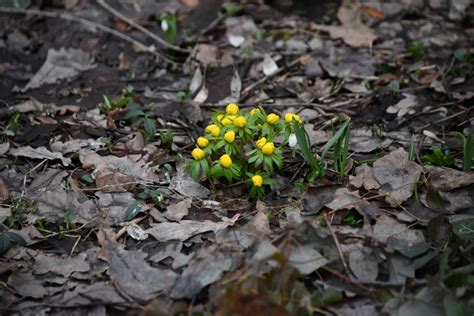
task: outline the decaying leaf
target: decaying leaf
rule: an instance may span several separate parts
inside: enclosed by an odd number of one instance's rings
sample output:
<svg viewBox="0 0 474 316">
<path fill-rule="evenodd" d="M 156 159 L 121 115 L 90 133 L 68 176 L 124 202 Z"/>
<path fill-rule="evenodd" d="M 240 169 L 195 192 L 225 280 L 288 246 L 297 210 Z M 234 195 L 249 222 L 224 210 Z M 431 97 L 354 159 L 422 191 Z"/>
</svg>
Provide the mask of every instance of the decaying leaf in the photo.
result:
<svg viewBox="0 0 474 316">
<path fill-rule="evenodd" d="M 183 220 L 178 223 L 164 223 L 150 224 L 151 228 L 147 229 L 146 232 L 153 236 L 156 240 L 161 241 L 177 240 L 184 241 L 195 235 L 210 231 L 216 232 L 234 224 L 241 215 L 237 214 L 232 218 L 222 218 L 222 222 L 203 221 Z"/>
<path fill-rule="evenodd" d="M 169 205 L 165 213 L 163 213 L 163 216 L 172 221 L 180 221 L 184 216 L 188 215 L 188 211 L 191 206 L 192 202 L 192 198 L 188 198 L 175 204 Z"/>
<path fill-rule="evenodd" d="M 127 251 L 123 249 L 121 245 L 116 244 L 112 241 L 101 231 L 98 236 L 99 240 L 104 251 L 107 260 L 109 264 L 109 272 L 116 282 L 118 287 L 132 297 L 136 299 L 147 301 L 158 295 L 159 293 L 169 289 L 174 283 L 176 279 L 176 274 L 170 270 L 162 270 L 154 268 L 147 264 L 145 260 L 147 254 L 141 251 Z"/>
<path fill-rule="evenodd" d="M 55 152 L 54 153 L 50 151 L 44 147 L 33 148 L 30 146 L 24 146 L 26 147 L 15 148 L 11 148 L 8 153 L 13 156 L 17 157 L 18 156 L 30 158 L 35 159 L 60 160 L 65 167 L 71 164 L 71 159 L 63 156 L 61 153 Z"/>
<path fill-rule="evenodd" d="M 50 49 L 48 50 L 48 54 L 46 60 L 42 66 L 28 83 L 21 91 L 24 92 L 30 89 L 38 88 L 44 84 L 48 84 L 55 83 L 59 80 L 73 77 L 84 71 L 94 68 L 95 66 L 92 62 L 92 58 L 90 54 L 79 49 L 67 48 L 61 48 L 60 50 Z"/>
<path fill-rule="evenodd" d="M 422 171 L 422 167 L 412 161 L 408 161 L 408 154 L 402 147 L 375 161 L 373 169 L 374 176 L 381 185 L 380 189 L 390 194 L 386 199 L 391 204 L 395 206 L 402 203 L 412 196 L 415 183 L 417 182 Z"/>
</svg>

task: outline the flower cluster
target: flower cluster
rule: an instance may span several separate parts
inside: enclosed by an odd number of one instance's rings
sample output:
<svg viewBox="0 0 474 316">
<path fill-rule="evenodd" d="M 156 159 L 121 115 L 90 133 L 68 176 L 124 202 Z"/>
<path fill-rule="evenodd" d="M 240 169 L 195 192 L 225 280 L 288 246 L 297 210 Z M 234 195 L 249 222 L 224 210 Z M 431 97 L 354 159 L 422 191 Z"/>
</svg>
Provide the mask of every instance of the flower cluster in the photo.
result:
<svg viewBox="0 0 474 316">
<path fill-rule="evenodd" d="M 293 113 L 286 113 L 283 119 L 276 113 L 266 113 L 262 107 L 253 108 L 249 111 L 242 111 L 237 104 L 232 103 L 227 105 L 224 112 L 214 111 L 211 116 L 212 123 L 205 128 L 205 135 L 198 137 L 196 141 L 197 147 L 193 149 L 191 154 L 194 159 L 185 167 L 195 179 L 205 174 L 210 180 L 224 178 L 229 182 L 242 180 L 251 187 L 250 194 L 254 197 L 262 197 L 264 193 L 264 186 L 276 183 L 271 177 L 275 171 L 275 167 L 279 169 L 283 168 L 282 150 L 285 145 L 295 148 L 296 138 L 294 132 L 294 123 L 302 123 L 299 116 Z M 274 143 L 277 137 L 283 140 L 278 144 Z"/>
</svg>

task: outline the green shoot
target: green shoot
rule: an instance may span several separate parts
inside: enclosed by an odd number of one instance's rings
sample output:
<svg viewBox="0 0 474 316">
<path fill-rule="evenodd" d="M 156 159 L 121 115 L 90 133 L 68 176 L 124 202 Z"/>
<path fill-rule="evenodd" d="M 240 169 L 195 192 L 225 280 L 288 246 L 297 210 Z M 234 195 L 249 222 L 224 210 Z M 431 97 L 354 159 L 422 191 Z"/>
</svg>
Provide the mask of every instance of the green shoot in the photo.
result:
<svg viewBox="0 0 474 316">
<path fill-rule="evenodd" d="M 474 155 L 474 139 L 472 135 L 467 136 L 467 137 L 461 133 L 457 132 L 454 133 L 461 138 L 463 142 L 463 171 L 466 172 L 470 172 L 472 167 L 472 162 Z"/>
</svg>

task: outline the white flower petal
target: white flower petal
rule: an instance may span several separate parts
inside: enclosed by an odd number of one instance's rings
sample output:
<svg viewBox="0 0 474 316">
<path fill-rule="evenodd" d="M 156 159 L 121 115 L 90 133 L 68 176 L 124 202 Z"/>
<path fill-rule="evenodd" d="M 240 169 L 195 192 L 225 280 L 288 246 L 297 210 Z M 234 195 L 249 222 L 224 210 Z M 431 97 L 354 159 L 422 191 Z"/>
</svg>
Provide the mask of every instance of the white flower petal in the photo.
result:
<svg viewBox="0 0 474 316">
<path fill-rule="evenodd" d="M 297 144 L 298 143 L 297 138 L 295 134 L 290 134 L 288 139 L 289 143 L 289 146 L 292 148 L 294 148 Z"/>
</svg>

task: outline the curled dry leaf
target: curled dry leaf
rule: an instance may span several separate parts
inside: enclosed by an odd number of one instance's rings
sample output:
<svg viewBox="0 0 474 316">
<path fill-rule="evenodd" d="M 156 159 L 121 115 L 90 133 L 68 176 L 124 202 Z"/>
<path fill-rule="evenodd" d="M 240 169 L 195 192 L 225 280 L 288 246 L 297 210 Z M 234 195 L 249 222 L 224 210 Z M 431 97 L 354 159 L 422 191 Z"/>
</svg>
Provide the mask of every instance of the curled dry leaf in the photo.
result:
<svg viewBox="0 0 474 316">
<path fill-rule="evenodd" d="M 103 192 L 111 193 L 112 192 L 126 192 L 133 188 L 135 184 L 133 177 L 114 170 L 108 166 L 104 165 L 97 165 L 95 172 L 95 180 L 97 188 Z"/>
</svg>

